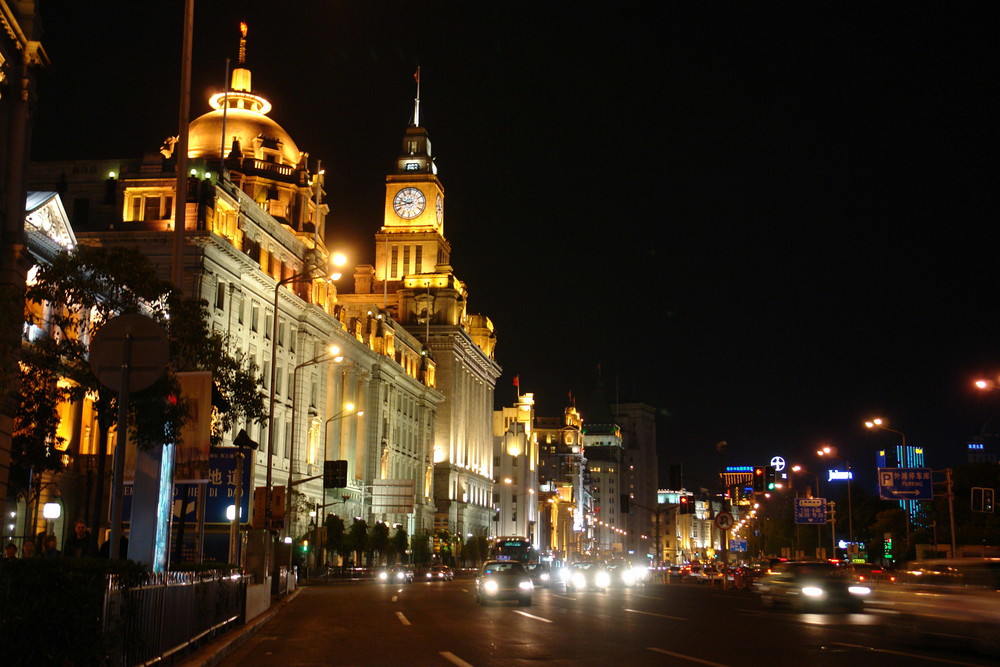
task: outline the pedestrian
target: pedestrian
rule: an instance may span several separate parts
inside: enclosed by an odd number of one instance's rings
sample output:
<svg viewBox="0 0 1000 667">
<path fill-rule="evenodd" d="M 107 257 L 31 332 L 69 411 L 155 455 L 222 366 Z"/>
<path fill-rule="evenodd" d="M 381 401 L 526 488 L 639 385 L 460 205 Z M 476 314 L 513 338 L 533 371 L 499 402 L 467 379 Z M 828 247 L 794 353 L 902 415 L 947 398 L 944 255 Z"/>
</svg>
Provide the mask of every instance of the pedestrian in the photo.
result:
<svg viewBox="0 0 1000 667">
<path fill-rule="evenodd" d="M 53 533 L 45 536 L 43 543 L 42 556 L 47 557 L 57 557 L 62 555 L 57 546 L 58 544 L 56 536 Z"/>
<path fill-rule="evenodd" d="M 122 559 L 128 559 L 128 540 L 123 530 L 119 538 L 119 546 L 117 558 Z M 98 553 L 99 557 L 104 558 L 109 558 L 110 552 L 110 532 L 109 534 L 109 538 L 103 542 Z"/>
<path fill-rule="evenodd" d="M 64 544 L 63 553 L 66 557 L 85 557 L 97 555 L 94 546 L 94 542 L 86 523 L 83 519 L 77 519 L 74 525 L 74 531 L 66 540 Z"/>
<path fill-rule="evenodd" d="M 22 550 L 21 558 L 31 558 L 37 556 L 37 547 L 35 541 L 31 538 L 26 538 L 22 546 Z"/>
<path fill-rule="evenodd" d="M 16 545 L 12 540 L 5 545 L 4 552 L 4 559 L 12 559 L 17 557 L 18 550 Z"/>
</svg>

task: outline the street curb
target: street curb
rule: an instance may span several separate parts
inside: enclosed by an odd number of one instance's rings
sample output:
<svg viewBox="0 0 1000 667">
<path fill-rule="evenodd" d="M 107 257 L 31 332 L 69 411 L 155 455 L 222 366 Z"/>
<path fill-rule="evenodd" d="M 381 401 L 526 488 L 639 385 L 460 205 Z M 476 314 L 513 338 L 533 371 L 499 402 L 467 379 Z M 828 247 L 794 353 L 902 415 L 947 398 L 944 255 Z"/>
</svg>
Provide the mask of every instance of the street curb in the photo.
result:
<svg viewBox="0 0 1000 667">
<path fill-rule="evenodd" d="M 212 667 L 232 653 L 288 604 L 295 599 L 302 589 L 297 589 L 272 606 L 265 612 L 259 615 L 249 623 L 220 636 L 207 645 L 198 650 L 189 657 L 179 663 L 179 667 Z"/>
</svg>

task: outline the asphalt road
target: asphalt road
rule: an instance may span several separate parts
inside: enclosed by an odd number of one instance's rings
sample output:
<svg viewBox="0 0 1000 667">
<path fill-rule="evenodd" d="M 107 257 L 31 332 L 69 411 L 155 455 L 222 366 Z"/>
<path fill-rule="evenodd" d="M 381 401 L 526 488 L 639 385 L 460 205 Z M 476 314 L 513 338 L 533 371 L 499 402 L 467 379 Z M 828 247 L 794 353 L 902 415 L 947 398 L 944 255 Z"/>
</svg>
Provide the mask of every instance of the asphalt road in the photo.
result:
<svg viewBox="0 0 1000 667">
<path fill-rule="evenodd" d="M 803 614 L 763 609 L 754 594 L 686 583 L 566 594 L 561 588 L 536 590 L 532 607 L 520 607 L 514 602 L 485 607 L 476 604 L 472 579 L 457 579 L 453 582 L 420 582 L 404 585 L 361 583 L 308 587 L 220 664 L 225 666 L 408 665 L 512 666 L 519 665 L 729 665 L 736 667 L 764 665 L 827 667 L 958 665 L 993 665 L 990 659 L 944 647 L 924 648 L 889 638 L 879 614 Z"/>
</svg>

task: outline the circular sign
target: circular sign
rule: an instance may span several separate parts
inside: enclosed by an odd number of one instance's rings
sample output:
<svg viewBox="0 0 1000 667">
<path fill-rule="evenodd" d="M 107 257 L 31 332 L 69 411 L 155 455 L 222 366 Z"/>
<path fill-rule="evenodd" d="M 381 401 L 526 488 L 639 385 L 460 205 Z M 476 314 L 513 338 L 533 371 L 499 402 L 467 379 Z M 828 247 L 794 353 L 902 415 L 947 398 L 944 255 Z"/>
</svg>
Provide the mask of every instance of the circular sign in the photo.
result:
<svg viewBox="0 0 1000 667">
<path fill-rule="evenodd" d="M 774 456 L 770 461 L 770 465 L 778 472 L 784 471 L 785 466 L 785 460 L 780 456 Z"/>
<path fill-rule="evenodd" d="M 120 392 L 122 387 L 122 367 L 128 368 L 128 387 L 130 391 L 140 391 L 154 384 L 163 374 L 169 358 L 169 348 L 166 334 L 160 325 L 149 317 L 137 314 L 128 314 L 115 317 L 106 322 L 95 334 L 90 345 L 90 364 L 98 380 L 105 386 L 114 391 Z"/>
<path fill-rule="evenodd" d="M 728 512 L 719 512 L 715 518 L 715 525 L 721 530 L 725 531 L 731 529 L 734 523 L 734 519 L 732 514 Z"/>
</svg>

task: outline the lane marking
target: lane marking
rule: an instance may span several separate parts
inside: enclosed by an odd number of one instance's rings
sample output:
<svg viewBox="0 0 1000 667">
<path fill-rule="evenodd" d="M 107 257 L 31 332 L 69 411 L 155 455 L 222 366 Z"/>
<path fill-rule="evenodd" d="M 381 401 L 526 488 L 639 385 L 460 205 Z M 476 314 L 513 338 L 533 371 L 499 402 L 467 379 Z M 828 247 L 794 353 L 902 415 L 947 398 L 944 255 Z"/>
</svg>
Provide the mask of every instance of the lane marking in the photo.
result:
<svg viewBox="0 0 1000 667">
<path fill-rule="evenodd" d="M 963 665 L 971 667 L 976 667 L 977 663 L 969 663 L 939 658 L 921 654 L 915 654 L 904 652 L 845 643 L 834 642 L 829 645 L 841 646 L 858 649 L 863 649 L 869 651 L 909 657 L 917 659 L 956 665 Z"/>
<path fill-rule="evenodd" d="M 647 647 L 647 650 L 660 653 L 685 660 L 714 667 L 729 667 L 726 665 L 721 663 L 717 663 L 670 651 L 654 647 Z"/>
<path fill-rule="evenodd" d="M 578 598 L 574 597 L 567 596 L 565 595 L 553 594 L 553 597 L 570 600 L 575 600 Z"/>
<path fill-rule="evenodd" d="M 530 618 L 548 623 L 553 623 L 553 621 L 542 617 L 536 616 L 520 610 L 516 610 L 514 612 Z"/>
<path fill-rule="evenodd" d="M 471 664 L 463 660 L 450 652 L 439 652 L 440 655 L 450 662 L 460 667 L 473 667 Z"/>
<path fill-rule="evenodd" d="M 675 620 L 685 621 L 689 619 L 681 617 L 672 616 L 632 609 L 624 608 L 623 611 L 634 613 L 647 615 Z"/>
<path fill-rule="evenodd" d="M 410 626 L 411 624 L 406 618 L 402 612 L 397 611 L 395 613 L 398 618 L 404 626 Z"/>
</svg>

